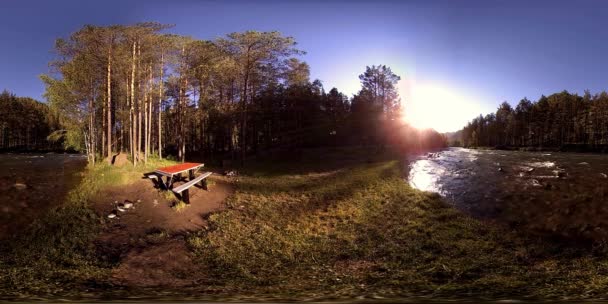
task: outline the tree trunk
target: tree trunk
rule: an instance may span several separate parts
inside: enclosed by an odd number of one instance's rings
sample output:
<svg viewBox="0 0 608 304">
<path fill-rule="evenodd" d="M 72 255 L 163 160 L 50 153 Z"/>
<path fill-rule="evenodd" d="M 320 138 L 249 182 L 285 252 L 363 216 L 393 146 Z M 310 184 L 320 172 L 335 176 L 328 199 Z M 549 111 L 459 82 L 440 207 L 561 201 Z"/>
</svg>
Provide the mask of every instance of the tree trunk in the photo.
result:
<svg viewBox="0 0 608 304">
<path fill-rule="evenodd" d="M 141 113 L 142 104 L 141 95 L 138 94 L 137 103 L 137 125 L 136 148 L 136 155 L 138 162 L 140 161 L 142 138 L 142 111 Z M 141 61 L 141 49 L 138 41 L 137 50 L 137 77 L 138 81 L 137 82 L 138 92 L 141 94 L 141 74 L 140 70 L 141 66 L 140 59 Z"/>
<path fill-rule="evenodd" d="M 135 127 L 136 123 L 135 114 L 135 110 L 134 106 L 135 102 L 135 80 L 136 58 L 136 43 L 134 40 L 132 51 L 132 60 L 131 83 L 131 87 L 130 110 L 130 114 L 131 122 L 130 126 L 131 150 L 131 155 L 133 162 L 134 166 L 137 165 L 137 159 L 135 155 L 136 146 L 135 143 Z"/>
<path fill-rule="evenodd" d="M 241 116 L 241 149 L 240 158 L 241 166 L 244 166 L 246 153 L 246 149 L 247 143 L 246 143 L 247 113 L 247 97 L 249 73 L 248 70 L 245 74 L 244 83 L 244 87 L 243 91 L 241 111 L 242 111 Z"/>
<path fill-rule="evenodd" d="M 160 78 L 159 76 L 159 89 L 158 112 L 158 147 L 159 159 L 163 160 L 162 159 L 162 122 L 161 124 L 162 108 L 163 86 L 163 80 L 164 58 L 164 54 L 161 50 Z"/>
<path fill-rule="evenodd" d="M 150 63 L 149 68 L 149 79 L 148 84 L 149 92 L 149 96 L 148 101 L 149 99 L 148 112 L 148 128 L 147 135 L 148 133 L 147 142 L 147 154 L 150 155 L 151 148 L 152 132 L 152 110 L 153 106 L 152 95 L 153 95 L 152 90 L 153 73 L 152 69 L 152 66 Z"/>
<path fill-rule="evenodd" d="M 108 161 L 112 162 L 111 161 L 112 151 L 112 115 L 111 117 L 112 111 L 111 98 L 112 94 L 111 89 L 111 76 L 112 54 L 112 45 L 110 44 L 108 53 L 107 74 L 107 153 Z"/>
<path fill-rule="evenodd" d="M 144 140 L 144 163 L 147 164 L 148 152 L 147 148 L 148 146 L 148 123 L 149 125 L 148 116 L 148 95 L 149 89 L 148 91 L 148 86 L 144 83 L 143 87 L 144 91 L 144 105 L 143 109 L 144 121 L 144 128 L 143 132 Z"/>
<path fill-rule="evenodd" d="M 93 142 L 94 126 L 94 113 L 93 102 L 93 98 L 91 98 L 89 104 L 89 126 L 88 147 L 88 155 L 90 163 L 93 165 L 95 164 L 95 154 Z"/>
<path fill-rule="evenodd" d="M 185 154 L 186 132 L 185 124 L 186 104 L 186 93 L 188 85 L 188 79 L 186 78 L 184 82 L 184 87 L 183 92 L 184 94 L 182 102 L 182 118 L 180 123 L 181 139 L 182 137 L 181 148 L 181 162 L 185 162 Z"/>
</svg>

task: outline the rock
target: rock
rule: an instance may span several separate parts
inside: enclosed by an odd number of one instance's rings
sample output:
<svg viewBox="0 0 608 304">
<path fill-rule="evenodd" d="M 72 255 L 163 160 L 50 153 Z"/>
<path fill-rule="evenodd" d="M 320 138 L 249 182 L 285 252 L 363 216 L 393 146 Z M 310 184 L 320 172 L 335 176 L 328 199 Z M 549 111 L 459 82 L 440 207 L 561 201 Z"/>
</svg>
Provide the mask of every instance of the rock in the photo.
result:
<svg viewBox="0 0 608 304">
<path fill-rule="evenodd" d="M 589 163 L 585 162 L 581 162 L 577 164 L 581 165 L 589 165 Z"/>
<path fill-rule="evenodd" d="M 600 176 L 603 178 L 608 178 L 608 175 L 604 173 L 600 173 Z"/>
<path fill-rule="evenodd" d="M 531 180 L 532 186 L 537 187 L 541 187 L 542 185 L 537 179 L 533 179 Z"/>
<path fill-rule="evenodd" d="M 18 190 L 23 190 L 28 188 L 26 184 L 20 183 L 16 183 L 12 186 Z"/>
<path fill-rule="evenodd" d="M 557 169 L 559 170 L 554 170 L 552 171 L 555 175 L 556 176 L 559 178 L 565 177 L 566 175 L 566 174 L 565 170 L 561 169 Z"/>
<path fill-rule="evenodd" d="M 124 209 L 129 209 L 133 207 L 133 203 L 129 202 L 125 202 L 123 206 Z"/>
<path fill-rule="evenodd" d="M 118 205 L 117 210 L 121 212 L 125 212 L 127 210 L 125 209 L 120 206 L 119 207 Z"/>
<path fill-rule="evenodd" d="M 239 175 L 238 174 L 238 172 L 233 170 L 229 171 L 224 172 L 224 175 L 227 176 L 231 177 Z"/>
<path fill-rule="evenodd" d="M 498 170 L 500 172 L 504 172 L 504 169 L 501 167 L 499 167 Z"/>
<path fill-rule="evenodd" d="M 113 218 L 116 218 L 117 217 L 117 213 L 116 210 L 112 210 L 112 212 L 106 216 L 111 219 Z"/>
<path fill-rule="evenodd" d="M 111 158 L 107 159 L 108 163 L 109 163 L 117 167 L 121 167 L 127 164 L 129 164 L 129 161 L 126 154 L 124 153 L 120 153 L 116 155 L 113 155 Z"/>
</svg>

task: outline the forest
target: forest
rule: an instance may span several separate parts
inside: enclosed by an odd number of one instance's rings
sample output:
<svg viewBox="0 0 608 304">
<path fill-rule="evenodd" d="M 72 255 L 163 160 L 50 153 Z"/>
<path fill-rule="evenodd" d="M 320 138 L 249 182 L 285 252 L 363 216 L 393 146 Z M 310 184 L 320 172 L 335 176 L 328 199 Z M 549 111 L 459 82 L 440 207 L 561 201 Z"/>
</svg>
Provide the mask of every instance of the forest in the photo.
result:
<svg viewBox="0 0 608 304">
<path fill-rule="evenodd" d="M 40 145 L 46 136 L 47 145 L 60 144 L 64 148 L 86 153 L 91 164 L 125 151 L 134 165 L 153 156 L 162 158 L 169 155 L 182 162 L 187 155 L 217 159 L 231 159 L 243 163 L 248 156 L 271 150 L 340 145 L 389 145 L 411 150 L 443 147 L 447 141 L 437 132 L 416 130 L 403 122 L 401 100 L 395 86 L 401 78 L 385 65 L 373 65 L 362 68 L 360 91 L 350 98 L 335 88 L 326 90 L 320 80 L 310 80 L 310 65 L 297 58 L 306 53 L 298 48 L 295 39 L 276 32 L 249 31 L 231 34 L 211 41 L 165 33 L 170 26 L 157 23 L 142 23 L 128 26 L 118 25 L 103 27 L 87 25 L 65 38 L 57 39 L 54 49 L 55 59 L 49 63 L 50 73 L 40 76 L 46 87 L 46 104 L 4 93 L 2 98 L 14 101 L 2 110 L 13 113 L 7 117 L 22 117 L 21 108 L 31 108 L 38 117 L 29 117 L 24 120 L 3 122 L 3 147 Z"/>
<path fill-rule="evenodd" d="M 593 95 L 587 90 L 583 96 L 564 91 L 548 96 L 541 96 L 536 102 L 523 98 L 514 109 L 508 102 L 503 102 L 499 107 L 496 112 L 475 118 L 462 129 L 460 134 L 462 142 L 454 143 L 468 147 L 539 148 L 551 148 L 564 150 L 591 151 L 605 152 L 608 142 L 608 92 L 603 92 Z"/>
<path fill-rule="evenodd" d="M 60 149 L 52 140 L 47 140 L 51 131 L 60 129 L 57 116 L 52 114 L 48 105 L 26 97 L 18 97 L 6 91 L 0 92 L 0 151 L 34 151 Z"/>
</svg>

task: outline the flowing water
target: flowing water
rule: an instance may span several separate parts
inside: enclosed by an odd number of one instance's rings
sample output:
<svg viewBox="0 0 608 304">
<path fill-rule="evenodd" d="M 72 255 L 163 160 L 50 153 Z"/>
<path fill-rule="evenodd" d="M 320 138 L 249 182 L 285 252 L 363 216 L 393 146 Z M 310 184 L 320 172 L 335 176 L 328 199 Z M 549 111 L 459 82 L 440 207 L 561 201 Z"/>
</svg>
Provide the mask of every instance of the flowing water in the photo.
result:
<svg viewBox="0 0 608 304">
<path fill-rule="evenodd" d="M 76 186 L 81 178 L 81 173 L 86 165 L 86 157 L 74 154 L 51 154 L 0 154 L 0 238 L 19 233 L 25 226 L 41 214 L 62 201 L 69 190 Z"/>
<path fill-rule="evenodd" d="M 439 193 L 458 208 L 476 217 L 504 222 L 511 226 L 520 226 L 528 228 L 535 232 L 549 233 L 563 237 L 601 241 L 608 239 L 608 156 L 595 154 L 526 152 L 490 150 L 476 150 L 460 148 L 452 148 L 439 152 L 410 158 L 408 162 L 408 181 L 411 186 L 421 190 Z"/>
</svg>

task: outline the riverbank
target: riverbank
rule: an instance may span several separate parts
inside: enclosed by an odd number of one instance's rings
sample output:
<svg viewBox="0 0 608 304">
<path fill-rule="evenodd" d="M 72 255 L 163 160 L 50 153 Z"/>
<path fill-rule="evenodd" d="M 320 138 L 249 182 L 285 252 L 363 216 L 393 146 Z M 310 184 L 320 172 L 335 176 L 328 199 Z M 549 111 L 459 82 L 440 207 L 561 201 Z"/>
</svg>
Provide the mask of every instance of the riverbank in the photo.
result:
<svg viewBox="0 0 608 304">
<path fill-rule="evenodd" d="M 569 144 L 565 145 L 562 145 L 558 147 L 544 146 L 491 146 L 469 147 L 465 147 L 469 149 L 492 150 L 514 151 L 531 152 L 561 152 L 584 153 L 599 153 L 604 154 L 608 153 L 608 145 L 597 145 L 575 144 Z"/>
<path fill-rule="evenodd" d="M 69 191 L 79 184 L 83 176 L 82 172 L 86 165 L 86 158 L 76 154 L 54 154 L 24 153 L 26 154 L 0 154 L 0 241 L 9 236 L 19 233 L 34 220 L 45 214 L 48 210 L 61 204 Z"/>
<path fill-rule="evenodd" d="M 94 244 L 112 226 L 116 234 L 130 225 L 116 226 L 95 208 L 93 197 L 104 196 L 109 189 L 125 188 L 141 181 L 141 174 L 154 167 L 170 163 L 151 162 L 148 168 L 118 168 L 102 165 L 89 169 L 81 185 L 73 191 L 63 206 L 40 219 L 21 237 L 3 245 L 0 263 L 0 293 L 3 299 L 30 297 L 109 299 L 195 298 L 212 299 L 297 299 L 408 298 L 415 297 L 496 299 L 531 298 L 599 298 L 607 293 L 608 251 L 602 244 L 585 247 L 575 247 L 540 238 L 532 238 L 517 230 L 498 227 L 465 215 L 434 194 L 414 190 L 403 181 L 404 165 L 396 154 L 370 154 L 364 150 L 335 149 L 300 154 L 297 159 L 291 158 L 255 161 L 230 182 L 237 190 L 224 201 L 222 210 L 207 214 L 204 227 L 183 233 L 152 230 L 133 242 L 132 252 L 139 252 L 141 257 L 157 257 L 156 265 L 144 264 L 146 268 L 156 267 L 159 272 L 141 274 L 131 254 L 121 255 L 115 260 L 102 257 Z M 117 271 L 128 264 L 136 268 L 127 268 L 134 274 L 140 273 L 141 280 L 116 280 Z M 164 282 L 146 279 L 170 269 L 175 277 Z M 166 254 L 177 248 L 178 255 Z"/>
</svg>

